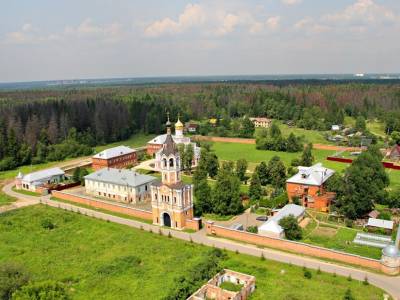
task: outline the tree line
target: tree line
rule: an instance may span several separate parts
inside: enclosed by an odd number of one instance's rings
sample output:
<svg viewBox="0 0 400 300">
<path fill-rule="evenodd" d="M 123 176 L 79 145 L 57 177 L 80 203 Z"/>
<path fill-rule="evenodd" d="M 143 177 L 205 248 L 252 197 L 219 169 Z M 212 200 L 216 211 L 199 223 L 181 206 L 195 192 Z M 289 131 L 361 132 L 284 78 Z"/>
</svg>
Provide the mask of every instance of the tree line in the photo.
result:
<svg viewBox="0 0 400 300">
<path fill-rule="evenodd" d="M 59 159 L 78 155 L 66 145 L 75 142 L 74 148 L 84 145 L 78 154 L 89 153 L 88 147 L 124 140 L 136 132 L 152 133 L 157 134 L 163 131 L 167 110 L 174 116 L 180 113 L 183 121 L 204 119 L 215 117 L 223 123 L 245 116 L 262 116 L 283 120 L 290 120 L 298 126 L 310 129 L 327 129 L 333 124 L 342 124 L 345 116 L 369 118 L 378 118 L 385 122 L 387 132 L 400 131 L 400 93 L 396 84 L 373 84 L 353 83 L 310 85 L 297 83 L 280 85 L 225 83 L 227 84 L 195 84 L 109 87 L 74 89 L 22 90 L 0 92 L 0 165 L 2 170 L 13 168 L 20 165 Z M 251 136 L 255 129 L 247 117 L 239 124 L 228 124 L 241 137 Z M 292 141 L 286 143 L 280 138 L 263 138 L 260 147 L 282 149 L 296 143 L 291 135 Z"/>
</svg>

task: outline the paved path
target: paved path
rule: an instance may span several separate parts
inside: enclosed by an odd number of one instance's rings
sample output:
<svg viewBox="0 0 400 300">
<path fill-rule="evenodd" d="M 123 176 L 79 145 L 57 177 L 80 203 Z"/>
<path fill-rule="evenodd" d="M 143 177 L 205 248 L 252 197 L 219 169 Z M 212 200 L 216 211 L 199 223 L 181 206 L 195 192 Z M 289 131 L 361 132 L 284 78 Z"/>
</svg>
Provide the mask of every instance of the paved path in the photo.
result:
<svg viewBox="0 0 400 300">
<path fill-rule="evenodd" d="M 189 233 L 168 229 L 129 219 L 119 217 L 65 203 L 50 200 L 50 196 L 40 197 L 29 196 L 17 193 L 11 190 L 12 183 L 3 187 L 4 192 L 19 199 L 14 205 L 14 209 L 19 207 L 41 203 L 58 208 L 81 213 L 99 219 L 106 220 L 120 224 L 157 233 L 161 230 L 164 235 L 170 233 L 172 237 L 205 245 L 212 246 L 233 251 L 238 251 L 241 253 L 259 257 L 263 254 L 265 258 L 272 260 L 299 266 L 305 266 L 312 269 L 320 269 L 325 272 L 334 273 L 346 277 L 350 275 L 355 279 L 362 280 L 367 276 L 369 282 L 374 285 L 379 287 L 390 293 L 395 300 L 400 300 L 400 278 L 387 276 L 382 274 L 378 274 L 350 267 L 342 266 L 312 258 L 306 257 L 270 249 L 261 249 L 252 245 L 239 243 L 229 240 L 207 236 L 204 229 L 195 233 Z"/>
</svg>

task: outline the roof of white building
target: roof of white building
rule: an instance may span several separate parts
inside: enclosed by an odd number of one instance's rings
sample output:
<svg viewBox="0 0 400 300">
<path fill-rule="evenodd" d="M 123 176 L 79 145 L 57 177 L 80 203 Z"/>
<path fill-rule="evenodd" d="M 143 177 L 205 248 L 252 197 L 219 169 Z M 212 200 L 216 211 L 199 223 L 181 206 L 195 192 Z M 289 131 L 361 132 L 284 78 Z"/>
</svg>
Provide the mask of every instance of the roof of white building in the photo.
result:
<svg viewBox="0 0 400 300">
<path fill-rule="evenodd" d="M 296 218 L 300 217 L 305 212 L 305 208 L 301 206 L 293 204 L 287 204 L 276 214 L 263 224 L 259 227 L 259 231 L 262 232 L 267 232 L 279 234 L 283 232 L 285 230 L 279 225 L 279 221 L 283 218 L 292 215 Z"/>
<path fill-rule="evenodd" d="M 388 229 L 392 230 L 394 225 L 393 221 L 379 219 L 373 218 L 369 218 L 368 221 L 367 226 L 377 227 L 379 228 Z"/>
<path fill-rule="evenodd" d="M 126 169 L 104 168 L 99 170 L 84 177 L 85 179 L 89 180 L 115 184 L 120 185 L 135 187 L 152 182 L 157 179 L 152 176 L 137 173 L 137 172 Z"/>
<path fill-rule="evenodd" d="M 285 182 L 289 183 L 293 183 L 309 185 L 315 185 L 320 186 L 335 173 L 335 171 L 327 168 L 323 167 L 321 163 L 318 163 L 310 167 L 298 166 L 299 172 L 290 178 Z"/>
<path fill-rule="evenodd" d="M 43 180 L 51 177 L 56 176 L 64 175 L 65 173 L 64 171 L 57 167 L 53 168 L 52 168 L 39 171 L 31 173 L 25 175 L 21 174 L 23 173 L 19 174 L 19 178 L 27 182 L 35 182 Z M 20 175 L 22 175 L 22 179 L 21 177 Z"/>
<path fill-rule="evenodd" d="M 167 135 L 168 134 L 162 134 L 147 142 L 150 144 L 157 144 L 161 145 L 165 143 Z M 171 135 L 174 142 L 178 144 L 183 143 L 190 143 L 190 138 L 186 137 L 179 137 L 179 138 L 175 135 Z"/>
<path fill-rule="evenodd" d="M 119 146 L 115 147 L 104 150 L 93 156 L 94 158 L 105 159 L 109 159 L 123 155 L 135 152 L 136 150 L 133 149 L 126 146 Z"/>
</svg>

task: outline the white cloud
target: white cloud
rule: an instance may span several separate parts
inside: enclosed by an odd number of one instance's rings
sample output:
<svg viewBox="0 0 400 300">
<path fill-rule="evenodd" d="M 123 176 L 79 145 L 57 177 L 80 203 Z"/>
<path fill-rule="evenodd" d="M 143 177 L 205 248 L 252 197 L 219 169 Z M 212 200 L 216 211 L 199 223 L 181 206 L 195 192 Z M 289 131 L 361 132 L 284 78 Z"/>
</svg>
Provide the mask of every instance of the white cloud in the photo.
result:
<svg viewBox="0 0 400 300">
<path fill-rule="evenodd" d="M 122 37 L 122 25 L 118 23 L 114 23 L 103 25 L 104 26 L 94 24 L 91 18 L 87 18 L 80 24 L 77 27 L 67 26 L 64 31 L 64 35 L 67 37 L 75 37 L 83 39 L 91 39 L 100 40 L 104 42 L 115 42 L 119 41 Z"/>
<path fill-rule="evenodd" d="M 244 22 L 244 18 L 243 20 L 240 16 L 234 14 L 228 13 L 223 18 L 222 23 L 219 28 L 216 29 L 215 33 L 218 37 L 219 36 L 225 35 L 232 32 L 235 28 L 239 24 Z"/>
<path fill-rule="evenodd" d="M 168 35 L 173 35 L 182 34 L 196 29 L 198 34 L 203 37 L 220 37 L 231 34 L 240 28 L 245 30 L 251 34 L 258 34 L 270 30 L 274 30 L 279 27 L 280 17 L 276 16 L 271 17 L 266 20 L 261 20 L 256 17 L 255 14 L 242 8 L 228 9 L 226 7 L 194 4 L 188 4 L 176 20 L 169 16 L 151 23 L 144 29 L 144 35 L 153 38 Z"/>
<path fill-rule="evenodd" d="M 93 40 L 105 42 L 115 42 L 120 40 L 122 36 L 122 27 L 119 23 L 114 23 L 102 26 L 94 24 L 90 18 L 86 18 L 81 24 L 76 27 L 70 26 L 66 26 L 63 32 L 46 34 L 42 32 L 29 23 L 24 24 L 19 31 L 7 33 L 5 38 L 4 43 L 9 44 L 31 44 L 45 42 L 50 42 L 61 41 L 73 38 Z"/>
<path fill-rule="evenodd" d="M 399 18 L 391 11 L 391 10 L 383 6 L 377 4 L 372 0 L 357 0 L 355 3 L 347 7 L 342 11 L 337 13 L 325 15 L 322 19 L 324 21 L 331 22 L 335 23 L 344 22 L 352 24 L 367 24 L 387 22 L 392 22 Z"/>
<path fill-rule="evenodd" d="M 270 30 L 274 30 L 278 28 L 280 24 L 281 17 L 279 16 L 273 16 L 275 17 L 271 17 L 267 19 L 266 24 L 267 28 L 272 29 Z"/>
<path fill-rule="evenodd" d="M 373 0 L 355 0 L 357 1 L 340 11 L 335 13 L 327 14 L 315 19 L 310 17 L 307 17 L 294 24 L 294 29 L 298 31 L 302 30 L 307 33 L 320 33 L 332 30 L 340 33 L 347 32 L 358 34 L 362 34 L 375 27 L 382 26 L 386 24 L 392 24 L 396 23 L 400 24 L 400 17 L 396 15 L 393 11 L 384 6 L 376 4 Z"/>
<path fill-rule="evenodd" d="M 273 31 L 278 29 L 280 25 L 281 16 L 273 16 L 273 17 L 269 17 L 265 22 L 253 22 L 251 26 L 250 27 L 249 32 L 252 34 L 257 34 L 265 32 L 266 30 Z"/>
<path fill-rule="evenodd" d="M 303 31 L 306 33 L 317 34 L 325 32 L 331 29 L 329 26 L 316 22 L 313 18 L 307 17 L 303 19 L 302 19 L 294 24 L 294 29 L 298 31 Z"/>
<path fill-rule="evenodd" d="M 294 5 L 298 4 L 302 2 L 302 0 L 281 0 L 282 3 L 286 5 Z"/>
<path fill-rule="evenodd" d="M 171 18 L 167 17 L 161 20 L 155 21 L 145 28 L 145 35 L 149 37 L 156 37 L 160 36 L 164 34 L 172 34 L 181 33 L 189 29 L 197 26 L 203 24 L 206 18 L 205 12 L 201 6 L 197 4 L 188 4 L 185 8 L 183 12 L 179 16 L 177 21 L 172 20 Z"/>
</svg>

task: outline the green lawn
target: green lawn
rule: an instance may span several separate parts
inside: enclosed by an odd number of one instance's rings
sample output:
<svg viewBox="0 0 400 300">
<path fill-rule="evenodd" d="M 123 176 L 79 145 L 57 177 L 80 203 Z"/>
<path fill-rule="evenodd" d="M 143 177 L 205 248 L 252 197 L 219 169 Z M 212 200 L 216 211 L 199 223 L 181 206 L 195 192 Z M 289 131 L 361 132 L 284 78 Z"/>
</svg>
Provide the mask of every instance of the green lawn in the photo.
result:
<svg viewBox="0 0 400 300">
<path fill-rule="evenodd" d="M 333 144 L 333 143 L 325 139 L 324 134 L 328 131 L 308 130 L 301 128 L 295 127 L 291 127 L 287 125 L 280 122 L 279 121 L 279 126 L 284 136 L 288 136 L 291 132 L 297 136 L 304 136 L 305 141 L 306 143 L 321 144 Z"/>
<path fill-rule="evenodd" d="M 17 200 L 15 199 L 17 198 L 12 197 L 7 195 L 1 191 L 2 187 L 2 185 L 0 185 L 0 206 L 5 205 L 7 205 Z"/>
<path fill-rule="evenodd" d="M 279 156 L 286 166 L 289 166 L 291 161 L 295 158 L 300 158 L 302 152 L 295 153 L 281 152 L 256 149 L 255 145 L 249 144 L 232 143 L 214 142 L 212 148 L 220 160 L 230 160 L 235 161 L 244 157 L 249 163 L 249 168 L 252 172 L 258 163 L 262 161 L 268 162 L 274 155 Z M 334 154 L 335 151 L 314 149 L 313 154 L 315 159 L 315 163 L 320 162 L 326 167 L 334 170 L 338 172 L 343 172 L 350 164 L 329 161 L 325 158 Z M 400 186 L 400 171 L 386 169 L 391 181 L 390 187 Z"/>
<path fill-rule="evenodd" d="M 254 144 L 227 143 L 219 142 L 213 142 L 212 148 L 220 160 L 231 160 L 235 161 L 239 159 L 244 158 L 250 163 L 249 167 L 252 171 L 256 165 L 262 161 L 268 162 L 273 156 L 279 156 L 281 159 L 287 166 L 290 165 L 291 161 L 296 158 L 300 158 L 302 152 L 295 153 L 283 152 L 264 150 L 258 150 Z M 341 164 L 334 162 L 327 161 L 326 158 L 328 156 L 334 154 L 334 151 L 326 150 L 320 150 L 314 149 L 313 154 L 315 158 L 315 162 L 322 162 L 328 167 L 333 167 L 339 171 L 345 169 L 345 164 Z"/>
<path fill-rule="evenodd" d="M 359 231 L 354 229 L 348 228 L 339 227 L 332 225 L 328 225 L 322 224 L 316 229 L 316 222 L 310 222 L 310 224 L 305 228 L 304 233 L 304 237 L 302 242 L 340 251 L 359 255 L 371 258 L 377 259 L 381 259 L 381 249 L 373 247 L 365 246 L 361 245 L 357 245 L 352 242 Z"/>
<path fill-rule="evenodd" d="M 24 265 L 30 274 L 32 281 L 41 281 L 50 279 L 63 282 L 69 285 L 68 289 L 73 299 L 163 299 L 175 285 L 177 278 L 184 275 L 200 262 L 208 247 L 182 241 L 116 224 L 95 219 L 54 208 L 38 205 L 6 213 L 0 216 L 0 234 L 2 241 L 0 245 L 0 263 L 8 261 Z M 221 263 L 223 267 L 250 274 L 256 276 L 257 288 L 251 300 L 268 299 L 342 299 L 347 288 L 351 288 L 353 294 L 356 299 L 378 300 L 383 298 L 381 290 L 371 285 L 366 286 L 357 280 L 349 281 L 343 277 L 312 271 L 312 279 L 304 278 L 302 268 L 267 260 L 263 261 L 259 258 L 228 252 L 228 257 Z M 54 230 L 43 229 L 42 224 L 44 219 L 48 219 L 57 226 Z M 137 264 L 119 264 L 126 257 L 136 258 Z M 102 270 L 110 270 L 107 274 Z"/>
<path fill-rule="evenodd" d="M 38 197 L 42 195 L 36 192 L 28 191 L 29 190 L 16 189 L 15 185 L 12 189 L 13 191 L 24 195 L 32 196 L 36 196 Z"/>
</svg>

